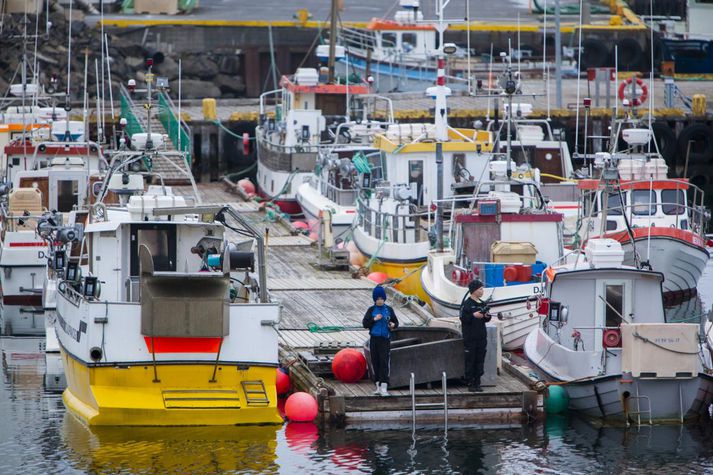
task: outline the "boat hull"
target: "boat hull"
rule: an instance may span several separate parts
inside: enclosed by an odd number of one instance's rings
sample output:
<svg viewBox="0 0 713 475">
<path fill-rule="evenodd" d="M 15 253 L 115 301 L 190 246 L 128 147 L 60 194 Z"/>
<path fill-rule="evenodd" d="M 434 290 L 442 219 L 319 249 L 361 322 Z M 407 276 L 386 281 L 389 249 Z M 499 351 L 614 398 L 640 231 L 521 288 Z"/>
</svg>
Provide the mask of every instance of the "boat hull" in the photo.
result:
<svg viewBox="0 0 713 475">
<path fill-rule="evenodd" d="M 32 336 L 45 334 L 45 319 L 42 302 L 42 297 L 39 293 L 27 291 L 31 289 L 40 290 L 42 287 L 46 272 L 43 266 L 5 266 L 0 277 L 0 286 L 2 293 L 0 312 L 2 324 L 2 334 L 16 336 Z"/>
<path fill-rule="evenodd" d="M 238 366 L 221 363 L 217 365 L 215 382 L 211 382 L 215 365 L 205 363 L 159 364 L 156 368 L 159 379 L 155 381 L 153 365 L 145 363 L 135 365 L 107 366 L 90 366 L 72 356 L 63 347 L 61 351 L 68 386 L 63 395 L 64 405 L 79 419 L 91 426 L 196 426 L 283 423 L 276 408 L 275 368 L 262 366 Z M 251 405 L 245 392 L 244 383 L 263 380 L 270 403 Z"/>
<path fill-rule="evenodd" d="M 320 220 L 319 215 L 321 211 L 328 209 L 332 212 L 331 220 L 332 226 L 332 232 L 335 237 L 340 237 L 344 238 L 351 227 L 356 216 L 356 210 L 354 206 L 341 206 L 322 195 L 308 183 L 304 183 L 297 189 L 296 199 L 300 206 L 302 212 L 307 220 L 311 232 L 317 232 Z"/>
<path fill-rule="evenodd" d="M 664 273 L 663 289 L 665 293 L 684 293 L 696 288 L 710 256 L 705 247 L 673 236 L 666 236 L 652 235 L 649 244 L 646 231 L 639 228 L 635 230 L 639 236 L 635 235 L 634 241 L 641 260 L 648 260 L 653 270 Z M 625 253 L 624 260 L 624 265 L 634 265 L 634 248 L 628 239 L 621 244 Z"/>
</svg>

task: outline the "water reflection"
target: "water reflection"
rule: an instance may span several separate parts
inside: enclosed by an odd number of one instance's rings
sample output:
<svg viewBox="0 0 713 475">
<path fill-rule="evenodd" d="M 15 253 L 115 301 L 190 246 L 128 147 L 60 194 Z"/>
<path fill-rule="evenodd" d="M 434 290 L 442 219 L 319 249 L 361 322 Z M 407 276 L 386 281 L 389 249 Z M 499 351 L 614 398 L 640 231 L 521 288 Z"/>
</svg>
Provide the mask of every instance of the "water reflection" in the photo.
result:
<svg viewBox="0 0 713 475">
<path fill-rule="evenodd" d="M 161 473 L 277 473 L 279 468 L 276 458 L 277 434 L 280 428 L 275 426 L 225 427 L 88 427 L 67 412 L 63 420 L 61 432 L 62 443 L 66 446 L 68 459 L 73 468 L 82 472 L 99 473 L 154 474 Z"/>
</svg>

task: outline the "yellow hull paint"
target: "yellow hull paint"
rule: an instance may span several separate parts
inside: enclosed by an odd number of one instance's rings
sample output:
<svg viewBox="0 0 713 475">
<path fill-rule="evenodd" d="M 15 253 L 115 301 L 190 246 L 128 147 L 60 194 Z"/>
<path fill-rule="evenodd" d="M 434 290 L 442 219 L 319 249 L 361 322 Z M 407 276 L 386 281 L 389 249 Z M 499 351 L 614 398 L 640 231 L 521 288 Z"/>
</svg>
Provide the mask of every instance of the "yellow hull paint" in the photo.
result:
<svg viewBox="0 0 713 475">
<path fill-rule="evenodd" d="M 423 289 L 420 278 L 421 270 L 426 264 L 426 259 L 413 263 L 402 263 L 385 261 L 380 258 L 372 264 L 370 268 L 370 272 L 384 272 L 389 278 L 396 279 L 404 279 L 394 286 L 394 287 L 402 293 L 408 295 L 414 295 L 423 301 L 430 304 L 430 299 Z"/>
<path fill-rule="evenodd" d="M 231 365 L 219 365 L 214 383 L 210 382 L 214 367 L 210 364 L 176 364 L 160 365 L 156 366 L 159 382 L 154 382 L 154 368 L 152 364 L 123 367 L 88 367 L 62 350 L 62 355 L 68 387 L 63 394 L 63 400 L 66 407 L 81 420 L 91 426 L 199 426 L 255 424 L 280 424 L 284 422 L 277 411 L 276 378 L 274 367 L 251 366 L 244 370 Z M 249 403 L 242 384 L 249 381 L 263 381 L 269 403 Z"/>
</svg>

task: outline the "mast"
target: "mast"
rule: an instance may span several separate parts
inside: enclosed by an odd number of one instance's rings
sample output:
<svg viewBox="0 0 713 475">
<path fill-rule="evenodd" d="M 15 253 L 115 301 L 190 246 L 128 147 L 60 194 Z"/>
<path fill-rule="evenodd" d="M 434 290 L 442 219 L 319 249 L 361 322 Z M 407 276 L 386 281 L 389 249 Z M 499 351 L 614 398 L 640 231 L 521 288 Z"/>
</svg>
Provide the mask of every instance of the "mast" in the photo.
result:
<svg viewBox="0 0 713 475">
<path fill-rule="evenodd" d="M 335 81 L 335 66 L 336 44 L 336 25 L 337 10 L 337 0 L 332 0 L 331 3 L 330 26 L 330 36 L 329 51 L 328 68 L 329 72 L 328 81 L 332 85 Z"/>
</svg>

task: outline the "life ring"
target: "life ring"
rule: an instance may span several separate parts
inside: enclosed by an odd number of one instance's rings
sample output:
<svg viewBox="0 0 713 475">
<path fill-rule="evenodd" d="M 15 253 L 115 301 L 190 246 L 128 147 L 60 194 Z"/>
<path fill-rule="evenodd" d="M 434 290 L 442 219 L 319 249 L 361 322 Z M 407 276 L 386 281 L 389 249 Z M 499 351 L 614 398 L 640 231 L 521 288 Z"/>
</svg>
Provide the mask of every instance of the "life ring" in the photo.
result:
<svg viewBox="0 0 713 475">
<path fill-rule="evenodd" d="M 646 100 L 648 96 L 648 86 L 639 78 L 635 79 L 637 87 L 641 88 L 641 93 L 638 97 L 634 97 L 630 99 L 626 96 L 626 88 L 632 84 L 634 78 L 628 78 L 622 82 L 619 86 L 618 91 L 618 96 L 622 101 L 629 100 L 632 107 L 637 107 L 642 105 Z"/>
</svg>

